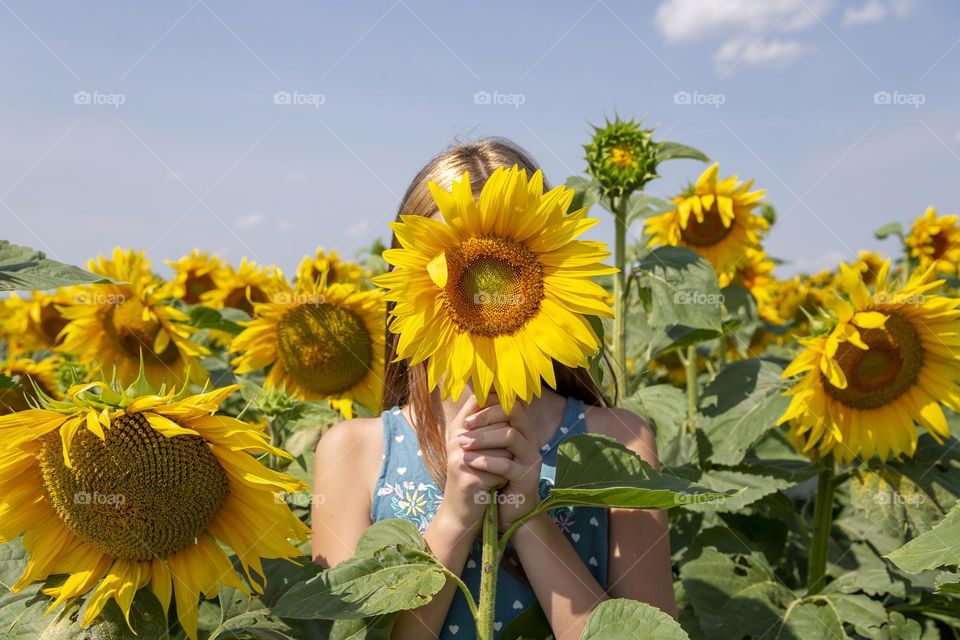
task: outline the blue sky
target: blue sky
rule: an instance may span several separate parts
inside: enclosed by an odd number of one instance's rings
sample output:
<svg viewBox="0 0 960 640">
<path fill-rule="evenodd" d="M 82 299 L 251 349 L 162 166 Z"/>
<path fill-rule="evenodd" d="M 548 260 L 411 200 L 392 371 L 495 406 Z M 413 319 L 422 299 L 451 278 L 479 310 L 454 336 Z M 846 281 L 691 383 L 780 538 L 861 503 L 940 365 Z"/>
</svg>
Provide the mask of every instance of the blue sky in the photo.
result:
<svg viewBox="0 0 960 640">
<path fill-rule="evenodd" d="M 300 257 L 320 244 L 349 255 L 389 232 L 387 226 L 410 179 L 424 162 L 452 141 L 486 135 L 507 135 L 531 151 L 555 184 L 583 170 L 582 149 L 592 123 L 614 113 L 646 116 L 669 139 L 696 145 L 721 163 L 721 173 L 755 178 L 781 214 L 766 243 L 769 253 L 790 262 L 783 273 L 827 267 L 865 247 L 896 251 L 895 243 L 874 241 L 871 231 L 891 220 L 909 221 L 929 204 L 948 214 L 960 210 L 954 190 L 960 162 L 960 3 L 913 0 L 666 0 L 642 3 L 607 0 L 576 2 L 262 2 L 195 0 L 156 3 L 0 1 L 3 100 L 0 104 L 0 214 L 4 238 L 43 249 L 58 259 L 79 263 L 118 244 L 143 248 L 157 261 L 178 257 L 196 246 L 238 261 L 241 255 L 291 271 Z M 666 164 L 649 191 L 667 196 L 698 175 L 700 164 L 681 161 Z M 599 209 L 604 222 L 591 233 L 595 239 L 612 240 L 612 224 Z M 495 95 L 490 104 L 476 103 L 478 91 Z M 288 92 L 291 104 L 276 104 L 275 93 Z"/>
</svg>

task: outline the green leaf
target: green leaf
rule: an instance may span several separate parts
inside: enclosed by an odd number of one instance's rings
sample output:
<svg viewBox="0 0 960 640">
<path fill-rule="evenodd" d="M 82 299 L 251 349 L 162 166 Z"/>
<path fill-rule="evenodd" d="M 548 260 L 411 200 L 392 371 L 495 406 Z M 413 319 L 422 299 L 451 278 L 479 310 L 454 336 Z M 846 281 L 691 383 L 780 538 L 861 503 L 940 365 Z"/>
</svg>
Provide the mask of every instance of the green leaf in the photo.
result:
<svg viewBox="0 0 960 640">
<path fill-rule="evenodd" d="M 624 402 L 623 406 L 648 420 L 656 433 L 658 451 L 664 451 L 670 442 L 674 441 L 680 433 L 686 418 L 686 394 L 680 389 L 670 384 L 663 384 L 644 387 Z"/>
<path fill-rule="evenodd" d="M 274 608 L 274 613 L 283 617 L 303 619 L 358 619 L 421 607 L 429 603 L 434 595 L 444 586 L 446 579 L 443 566 L 430 554 L 400 545 L 380 549 L 371 556 L 358 556 L 345 561 L 303 584 L 295 586 L 283 596 Z"/>
<path fill-rule="evenodd" d="M 89 272 L 74 266 L 47 259 L 44 253 L 33 249 L 12 244 L 4 240 L 0 240 L 0 291 L 37 290 L 46 290 L 78 284 L 111 283 L 110 279 Z"/>
<path fill-rule="evenodd" d="M 875 237 L 878 239 L 884 239 L 891 235 L 897 235 L 902 237 L 903 233 L 903 225 L 899 222 L 893 222 L 885 225 L 874 232 Z"/>
<path fill-rule="evenodd" d="M 499 636 L 499 640 L 554 640 L 554 636 L 548 620 L 539 603 L 535 601 L 525 609 L 505 626 Z"/>
<path fill-rule="evenodd" d="M 586 434 L 568 437 L 559 447 L 555 484 L 548 495 L 537 508 L 537 513 L 564 506 L 593 506 L 613 508 L 634 508 L 667 509 L 678 505 L 710 501 L 720 501 L 737 494 L 736 491 L 712 491 L 680 477 L 655 471 L 635 453 L 612 438 L 600 435 Z"/>
<path fill-rule="evenodd" d="M 382 548 L 397 545 L 402 545 L 408 548 L 420 551 L 428 551 L 425 541 L 414 524 L 407 520 L 396 518 L 391 518 L 378 521 L 366 529 L 357 542 L 355 552 L 355 556 L 365 556 L 372 555 Z"/>
<path fill-rule="evenodd" d="M 960 504 L 949 512 L 944 519 L 930 530 L 915 538 L 902 547 L 885 556 L 904 571 L 914 574 L 927 570 L 948 566 L 960 565 Z"/>
<path fill-rule="evenodd" d="M 876 464 L 858 469 L 851 478 L 849 485 L 851 507 L 862 512 L 873 522 L 891 536 L 901 540 L 930 530 L 942 518 L 943 513 L 935 502 L 920 486 L 890 466 Z"/>
<path fill-rule="evenodd" d="M 935 580 L 936 593 L 941 594 L 955 594 L 960 595 L 960 573 L 943 571 L 939 574 Z"/>
<path fill-rule="evenodd" d="M 637 637 L 638 630 L 643 630 L 643 636 L 660 640 L 686 640 L 690 637 L 673 618 L 656 607 L 635 600 L 623 599 L 611 599 L 603 602 L 594 609 L 581 636 L 581 640 L 620 640 L 624 638 Z"/>
<path fill-rule="evenodd" d="M 634 272 L 642 292 L 651 325 L 657 327 L 679 325 L 696 329 L 706 329 L 719 332 L 722 328 L 720 307 L 722 300 L 716 275 L 710 264 L 700 256 L 686 247 L 658 247 L 642 258 L 638 263 Z"/>
<path fill-rule="evenodd" d="M 602 186 L 595 180 L 581 176 L 571 176 L 567 178 L 565 186 L 575 191 L 573 199 L 569 208 L 571 212 L 583 209 L 589 210 L 600 201 L 602 194 Z"/>
<path fill-rule="evenodd" d="M 628 229 L 634 223 L 643 219 L 663 214 L 676 208 L 676 204 L 668 200 L 661 198 L 649 195 L 643 192 L 635 192 L 630 197 L 627 206 L 625 225 Z"/>
<path fill-rule="evenodd" d="M 721 465 L 735 465 L 742 461 L 750 447 L 755 443 L 769 430 L 776 427 L 776 422 L 788 406 L 789 400 L 781 395 L 785 385 L 780 377 L 782 369 L 779 365 L 756 359 L 734 361 L 728 365 L 704 388 L 700 411 L 705 418 L 700 423 L 712 447 L 710 462 Z"/>
<path fill-rule="evenodd" d="M 191 325 L 200 329 L 209 329 L 221 331 L 236 335 L 243 331 L 243 327 L 236 322 L 227 319 L 222 311 L 201 305 L 193 306 L 189 311 L 189 320 Z"/>
<path fill-rule="evenodd" d="M 794 485 L 791 481 L 753 473 L 746 473 L 730 469 L 712 468 L 703 472 L 697 480 L 699 485 L 718 492 L 735 491 L 735 495 L 721 502 L 712 502 L 690 505 L 685 508 L 697 511 L 718 512 L 736 512 L 779 490 L 785 489 Z"/>
<path fill-rule="evenodd" d="M 742 356 L 747 356 L 750 352 L 750 348 L 753 337 L 760 324 L 756 299 L 749 290 L 741 286 L 731 285 L 722 289 L 724 311 L 726 317 L 737 320 L 737 323 L 724 323 L 724 333 L 732 342 L 738 353 Z"/>
<path fill-rule="evenodd" d="M 657 160 L 662 161 L 677 159 L 692 159 L 699 160 L 706 163 L 710 163 L 710 158 L 704 153 L 693 147 L 679 143 L 666 141 L 657 143 Z"/>
<path fill-rule="evenodd" d="M 390 640 L 392 628 L 397 614 L 386 614 L 386 615 L 354 620 L 335 620 L 328 640 Z"/>
<path fill-rule="evenodd" d="M 12 585 L 19 579 L 25 568 L 28 556 L 19 538 L 7 543 L 0 545 L 0 585 L 9 590 Z"/>
</svg>

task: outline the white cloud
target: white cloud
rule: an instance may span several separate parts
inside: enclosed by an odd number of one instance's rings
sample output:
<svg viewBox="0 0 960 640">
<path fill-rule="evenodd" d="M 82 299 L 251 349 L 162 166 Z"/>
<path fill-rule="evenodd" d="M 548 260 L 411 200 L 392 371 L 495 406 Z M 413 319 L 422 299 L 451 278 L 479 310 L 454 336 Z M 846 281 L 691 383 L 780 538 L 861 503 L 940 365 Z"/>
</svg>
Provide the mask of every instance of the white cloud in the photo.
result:
<svg viewBox="0 0 960 640">
<path fill-rule="evenodd" d="M 262 214 L 255 212 L 239 217 L 236 221 L 237 228 L 243 230 L 250 229 L 260 224 L 264 218 Z"/>
<path fill-rule="evenodd" d="M 847 7 L 844 13 L 842 26 L 849 26 L 882 21 L 887 15 L 887 7 L 885 3 L 880 0 L 868 0 L 861 7 Z"/>
<path fill-rule="evenodd" d="M 725 72 L 740 63 L 755 65 L 781 66 L 798 57 L 813 51 L 814 47 L 798 40 L 779 39 L 750 41 L 743 38 L 726 41 L 715 53 L 714 60 L 719 71 Z"/>
</svg>

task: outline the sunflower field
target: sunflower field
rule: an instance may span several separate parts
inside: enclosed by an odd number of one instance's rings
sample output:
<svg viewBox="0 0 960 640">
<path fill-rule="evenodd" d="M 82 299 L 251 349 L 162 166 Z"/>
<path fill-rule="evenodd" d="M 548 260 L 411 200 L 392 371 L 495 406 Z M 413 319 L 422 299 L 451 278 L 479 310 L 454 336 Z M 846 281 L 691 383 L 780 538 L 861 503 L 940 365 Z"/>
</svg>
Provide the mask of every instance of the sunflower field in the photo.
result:
<svg viewBox="0 0 960 640">
<path fill-rule="evenodd" d="M 929 209 L 876 231 L 901 247 L 889 257 L 865 251 L 828 271 L 790 276 L 763 243 L 776 229 L 776 210 L 761 188 L 687 145 L 661 140 L 641 122 L 617 118 L 595 128 L 585 150 L 584 172 L 551 192 L 516 168 L 495 174 L 507 193 L 496 202 L 512 212 L 532 207 L 547 220 L 536 235 L 522 219 L 486 219 L 464 180 L 450 192 L 432 189 L 442 214 L 464 221 L 464 229 L 413 216 L 393 225 L 403 250 L 376 244 L 351 259 L 312 246 L 293 274 L 245 259 L 232 263 L 200 250 L 164 264 L 133 248 L 118 248 L 80 268 L 59 264 L 30 249 L 0 242 L 2 369 L 0 384 L 0 639 L 180 639 L 389 638 L 393 613 L 428 602 L 448 578 L 411 527 L 379 522 L 358 542 L 357 557 L 326 571 L 308 557 L 314 448 L 328 427 L 347 418 L 380 414 L 387 331 L 400 333 L 399 355 L 423 360 L 427 343 L 457 342 L 462 331 L 511 339 L 481 360 L 532 373 L 518 378 L 435 355 L 429 373 L 447 396 L 458 396 L 470 376 L 479 396 L 493 389 L 506 405 L 527 398 L 552 381 L 551 359 L 588 367 L 611 401 L 644 417 L 655 430 L 662 470 L 652 472 L 627 451 L 585 438 L 561 448 L 558 474 L 577 478 L 543 505 L 589 504 L 668 509 L 678 621 L 646 605 L 613 600 L 597 608 L 583 638 L 744 639 L 960 639 L 960 387 L 960 217 Z M 555 321 L 536 323 L 521 304 L 492 319 L 451 303 L 454 325 L 430 325 L 417 310 L 418 297 L 439 298 L 451 281 L 535 300 Z M 505 640 L 552 638 L 536 604 L 495 634 Z M 667 197 L 655 196 L 659 163 L 677 159 L 691 166 L 689 187 Z M 605 215 L 614 219 L 615 245 L 573 240 Z M 481 600 L 474 609 L 479 638 L 492 638 Z M 475 268 L 472 255 L 492 251 L 507 258 Z"/>
</svg>

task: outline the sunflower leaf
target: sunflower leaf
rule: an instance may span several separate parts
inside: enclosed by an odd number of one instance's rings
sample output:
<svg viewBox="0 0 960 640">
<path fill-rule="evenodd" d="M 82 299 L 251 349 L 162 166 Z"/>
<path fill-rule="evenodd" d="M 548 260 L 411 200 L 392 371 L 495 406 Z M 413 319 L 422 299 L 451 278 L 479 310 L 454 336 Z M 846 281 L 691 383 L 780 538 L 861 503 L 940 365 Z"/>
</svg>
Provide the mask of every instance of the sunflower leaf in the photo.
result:
<svg viewBox="0 0 960 640">
<path fill-rule="evenodd" d="M 602 190 L 602 186 L 598 181 L 582 176 L 571 176 L 567 178 L 565 185 L 568 189 L 573 189 L 575 193 L 569 209 L 572 212 L 584 209 L 588 211 L 601 200 Z"/>
<path fill-rule="evenodd" d="M 661 640 L 686 640 L 690 637 L 673 618 L 659 609 L 646 603 L 633 600 L 619 598 L 604 601 L 594 609 L 581 636 L 581 640 L 617 640 L 628 637 L 635 637 L 638 629 L 643 629 L 644 636 Z"/>
<path fill-rule="evenodd" d="M 960 565 L 960 545 L 956 545 L 960 537 L 960 504 L 949 512 L 944 519 L 931 529 L 915 538 L 902 547 L 884 556 L 904 571 L 914 574 L 927 570 L 948 566 Z"/>
<path fill-rule="evenodd" d="M 723 299 L 715 272 L 707 261 L 688 248 L 667 246 L 653 250 L 639 261 L 634 272 L 639 284 L 651 326 L 665 328 L 677 325 L 694 329 L 705 329 L 718 332 L 722 330 L 721 305 Z"/>
<path fill-rule="evenodd" d="M 12 244 L 5 240 L 0 240 L 0 291 L 37 290 L 48 290 L 78 284 L 112 284 L 110 279 L 89 272 L 74 266 L 47 259 L 44 253 L 33 249 Z"/>
<path fill-rule="evenodd" d="M 663 161 L 675 159 L 690 159 L 699 160 L 706 163 L 710 163 L 710 158 L 703 152 L 691 146 L 680 143 L 666 141 L 662 141 L 657 144 L 657 157 L 658 161 Z"/>
</svg>

